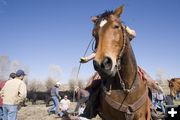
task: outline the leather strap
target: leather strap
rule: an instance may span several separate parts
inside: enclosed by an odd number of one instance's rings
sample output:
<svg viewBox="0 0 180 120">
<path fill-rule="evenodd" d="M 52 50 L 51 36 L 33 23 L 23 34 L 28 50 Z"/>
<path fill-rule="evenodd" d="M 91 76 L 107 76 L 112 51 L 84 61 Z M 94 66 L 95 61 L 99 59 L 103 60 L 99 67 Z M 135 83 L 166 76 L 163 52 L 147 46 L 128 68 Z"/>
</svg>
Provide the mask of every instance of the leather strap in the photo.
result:
<svg viewBox="0 0 180 120">
<path fill-rule="evenodd" d="M 147 88 L 146 90 L 142 96 L 136 101 L 132 104 L 128 105 L 125 105 L 120 103 L 116 101 L 115 101 L 103 92 L 103 96 L 105 97 L 105 101 L 111 106 L 115 109 L 119 111 L 124 112 L 128 114 L 131 114 L 140 108 L 145 102 L 148 97 L 148 95 L 147 97 L 148 93 Z"/>
</svg>

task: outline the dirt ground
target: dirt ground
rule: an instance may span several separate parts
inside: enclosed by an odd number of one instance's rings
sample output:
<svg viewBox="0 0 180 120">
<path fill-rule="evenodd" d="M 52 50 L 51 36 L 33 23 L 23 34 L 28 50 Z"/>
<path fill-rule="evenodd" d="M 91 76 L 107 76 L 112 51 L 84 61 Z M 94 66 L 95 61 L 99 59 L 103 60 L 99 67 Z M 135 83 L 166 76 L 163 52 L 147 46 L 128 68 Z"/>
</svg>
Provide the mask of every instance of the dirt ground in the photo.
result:
<svg viewBox="0 0 180 120">
<path fill-rule="evenodd" d="M 67 119 L 61 118 L 53 114 L 50 115 L 49 116 L 47 111 L 49 107 L 46 107 L 44 103 L 37 103 L 37 105 L 32 105 L 31 103 L 27 103 L 27 106 L 25 107 L 23 107 L 18 111 L 17 120 L 69 120 L 71 119 Z M 74 110 L 76 103 L 72 103 L 71 105 L 71 109 Z M 93 120 L 101 120 L 98 115 L 97 117 L 92 119 Z M 73 120 L 75 120 L 74 118 Z"/>
</svg>

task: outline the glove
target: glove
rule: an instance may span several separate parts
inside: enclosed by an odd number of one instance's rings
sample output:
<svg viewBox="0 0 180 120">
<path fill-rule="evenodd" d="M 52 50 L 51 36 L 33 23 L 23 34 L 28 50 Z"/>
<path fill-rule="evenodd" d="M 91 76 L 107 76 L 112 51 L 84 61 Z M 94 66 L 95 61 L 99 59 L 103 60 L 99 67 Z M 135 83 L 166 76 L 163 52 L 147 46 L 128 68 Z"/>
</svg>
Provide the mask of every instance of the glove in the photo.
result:
<svg viewBox="0 0 180 120">
<path fill-rule="evenodd" d="M 84 63 L 88 62 L 87 58 L 83 57 L 80 58 L 80 63 Z"/>
<path fill-rule="evenodd" d="M 59 97 L 59 101 L 60 100 L 63 98 Z"/>
</svg>

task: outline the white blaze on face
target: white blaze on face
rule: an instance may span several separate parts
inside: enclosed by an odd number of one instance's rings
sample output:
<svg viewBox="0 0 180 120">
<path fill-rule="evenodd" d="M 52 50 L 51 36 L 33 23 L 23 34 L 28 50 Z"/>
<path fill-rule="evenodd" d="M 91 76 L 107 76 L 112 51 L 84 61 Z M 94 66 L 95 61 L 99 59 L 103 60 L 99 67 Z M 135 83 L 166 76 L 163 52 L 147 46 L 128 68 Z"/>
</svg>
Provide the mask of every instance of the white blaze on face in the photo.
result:
<svg viewBox="0 0 180 120">
<path fill-rule="evenodd" d="M 107 20 L 105 19 L 100 22 L 100 27 L 103 27 L 107 22 Z"/>
</svg>

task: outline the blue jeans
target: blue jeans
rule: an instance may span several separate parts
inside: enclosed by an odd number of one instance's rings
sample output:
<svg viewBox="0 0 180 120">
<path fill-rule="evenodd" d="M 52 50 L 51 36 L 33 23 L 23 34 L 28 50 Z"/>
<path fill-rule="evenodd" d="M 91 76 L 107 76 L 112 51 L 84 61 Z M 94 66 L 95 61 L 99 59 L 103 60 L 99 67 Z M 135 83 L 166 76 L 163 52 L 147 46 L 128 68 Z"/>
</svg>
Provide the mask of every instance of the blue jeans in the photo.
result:
<svg viewBox="0 0 180 120">
<path fill-rule="evenodd" d="M 159 101 L 160 103 L 161 108 L 163 113 L 167 112 L 165 110 L 165 108 L 163 102 L 164 101 Z"/>
<path fill-rule="evenodd" d="M 0 120 L 3 120 L 3 109 L 4 108 L 0 107 Z"/>
<path fill-rule="evenodd" d="M 158 106 L 159 106 L 162 112 L 165 113 L 166 112 L 165 109 L 163 102 L 163 100 L 156 100 L 155 102 L 155 106 L 156 110 Z"/>
<path fill-rule="evenodd" d="M 3 104 L 3 110 L 4 120 L 16 120 L 17 116 L 18 109 L 18 105 L 11 105 Z"/>
<path fill-rule="evenodd" d="M 55 112 L 55 114 L 58 114 L 59 108 L 59 102 L 58 97 L 54 96 L 52 98 L 53 102 L 53 106 L 47 110 L 49 111 L 47 112 Z"/>
</svg>

